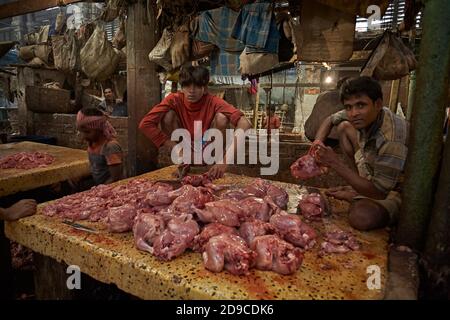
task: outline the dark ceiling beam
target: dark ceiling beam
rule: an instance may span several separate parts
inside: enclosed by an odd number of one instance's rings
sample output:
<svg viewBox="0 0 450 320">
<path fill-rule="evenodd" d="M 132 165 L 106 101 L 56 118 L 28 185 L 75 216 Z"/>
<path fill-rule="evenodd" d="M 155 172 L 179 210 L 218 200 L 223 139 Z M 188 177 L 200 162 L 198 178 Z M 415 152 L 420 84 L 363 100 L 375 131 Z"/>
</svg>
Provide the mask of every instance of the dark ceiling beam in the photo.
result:
<svg viewBox="0 0 450 320">
<path fill-rule="evenodd" d="M 73 3 L 82 2 L 84 1 L 80 0 L 18 0 L 18 1 L 7 3 L 0 6 L 0 19 L 2 19 L 16 16 L 26 14 L 43 10 L 54 7 L 68 5 Z M 102 0 L 95 0 L 89 2 L 105 2 Z"/>
</svg>

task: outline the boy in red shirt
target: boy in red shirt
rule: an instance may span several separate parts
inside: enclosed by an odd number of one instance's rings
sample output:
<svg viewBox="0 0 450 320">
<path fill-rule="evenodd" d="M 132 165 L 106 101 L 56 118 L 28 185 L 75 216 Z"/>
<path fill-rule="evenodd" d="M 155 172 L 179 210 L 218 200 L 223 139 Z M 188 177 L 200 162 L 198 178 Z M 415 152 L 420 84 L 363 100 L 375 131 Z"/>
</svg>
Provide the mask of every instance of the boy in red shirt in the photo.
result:
<svg viewBox="0 0 450 320">
<path fill-rule="evenodd" d="M 178 143 L 170 140 L 170 136 L 175 129 L 184 128 L 188 130 L 192 139 L 194 136 L 194 121 L 201 121 L 202 125 L 202 135 L 208 128 L 216 128 L 222 132 L 225 140 L 225 131 L 230 123 L 237 129 L 243 129 L 244 131 L 251 128 L 251 124 L 244 116 L 242 112 L 222 99 L 212 95 L 207 92 L 207 87 L 209 80 L 209 73 L 208 69 L 202 66 L 191 66 L 183 68 L 180 72 L 180 76 L 181 92 L 173 93 L 169 95 L 160 103 L 154 106 L 150 111 L 142 120 L 139 126 L 140 130 L 153 142 L 158 149 L 161 147 L 167 148 L 169 151 Z M 216 164 L 208 171 L 209 175 L 213 180 L 222 177 L 227 167 L 225 160 L 223 164 Z M 229 148 L 236 148 L 235 143 Z"/>
</svg>

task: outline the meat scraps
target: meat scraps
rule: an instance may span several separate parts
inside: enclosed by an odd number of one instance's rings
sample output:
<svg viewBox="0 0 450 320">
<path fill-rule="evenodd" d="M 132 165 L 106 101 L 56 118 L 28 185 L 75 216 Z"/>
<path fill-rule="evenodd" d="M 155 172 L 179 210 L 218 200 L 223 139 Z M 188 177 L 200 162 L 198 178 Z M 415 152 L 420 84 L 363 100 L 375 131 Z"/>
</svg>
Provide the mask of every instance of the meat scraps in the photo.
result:
<svg viewBox="0 0 450 320">
<path fill-rule="evenodd" d="M 228 187 L 228 186 L 221 185 L 221 186 L 213 184 L 212 179 L 210 178 L 208 173 L 203 173 L 205 174 L 197 175 L 189 175 L 185 176 L 182 180 L 182 184 L 187 185 L 191 185 L 195 187 L 200 187 L 200 186 L 208 188 L 213 191 L 219 191 L 224 189 Z"/>
<path fill-rule="evenodd" d="M 159 188 L 172 189 L 169 185 L 163 186 L 159 183 L 155 183 L 144 179 L 135 179 L 125 184 L 116 186 L 106 185 L 101 185 L 94 187 L 87 191 L 67 196 L 57 200 L 44 207 L 43 214 L 49 216 L 56 216 L 73 220 L 83 220 L 88 219 L 92 221 L 106 220 L 110 208 L 126 205 L 134 206 L 136 212 L 140 209 L 146 206 L 145 200 L 148 193 L 150 193 Z"/>
<path fill-rule="evenodd" d="M 236 235 L 227 233 L 212 237 L 206 245 L 203 254 L 203 259 L 205 268 L 213 272 L 220 272 L 224 269 L 235 275 L 241 275 L 248 274 L 249 270 L 253 265 L 254 261 L 256 255 L 247 245 L 243 239 Z"/>
<path fill-rule="evenodd" d="M 297 271 L 301 265 L 303 260 L 303 255 L 300 249 L 274 235 L 265 235 L 263 236 L 259 236 L 255 238 L 251 245 L 252 250 L 254 250 L 256 254 L 255 264 L 257 269 L 262 270 L 271 270 L 280 274 L 286 275 L 291 274 Z"/>
<path fill-rule="evenodd" d="M 298 207 L 302 216 L 309 220 L 320 220 L 325 213 L 326 206 L 325 201 L 320 193 L 309 193 L 311 194 L 303 195 L 298 204 Z"/>
<path fill-rule="evenodd" d="M 0 169 L 8 169 L 12 168 L 19 169 L 31 169 L 41 167 L 45 167 L 53 163 L 55 159 L 53 156 L 45 152 L 35 151 L 37 152 L 21 152 L 7 156 L 7 157 L 0 158 Z"/>
<path fill-rule="evenodd" d="M 314 229 L 303 222 L 301 220 L 297 215 L 289 214 L 283 213 L 285 214 L 276 214 L 271 217 L 270 222 L 275 228 L 280 237 L 286 241 L 294 245 L 302 248 L 306 250 L 312 248 L 315 244 L 317 235 Z"/>
<path fill-rule="evenodd" d="M 312 145 L 307 154 L 303 156 L 298 159 L 292 164 L 290 168 L 292 176 L 297 179 L 306 180 L 323 174 L 328 172 L 328 168 L 319 164 L 316 160 L 316 151 L 317 145 Z"/>
<path fill-rule="evenodd" d="M 325 237 L 325 241 L 323 241 L 321 245 L 322 253 L 346 253 L 352 250 L 359 250 L 360 246 L 359 242 L 356 239 L 353 235 L 342 230 L 337 228 L 334 230 L 326 233 Z"/>
</svg>

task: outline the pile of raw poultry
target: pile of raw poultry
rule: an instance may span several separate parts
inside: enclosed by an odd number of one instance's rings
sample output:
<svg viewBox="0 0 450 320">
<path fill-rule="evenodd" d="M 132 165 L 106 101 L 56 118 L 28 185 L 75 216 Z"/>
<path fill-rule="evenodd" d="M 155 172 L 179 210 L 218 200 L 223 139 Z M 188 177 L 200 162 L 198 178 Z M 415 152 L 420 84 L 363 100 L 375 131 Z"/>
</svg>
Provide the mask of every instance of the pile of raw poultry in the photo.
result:
<svg viewBox="0 0 450 320">
<path fill-rule="evenodd" d="M 247 274 L 250 268 L 273 271 L 282 274 L 292 274 L 301 267 L 304 252 L 316 245 L 317 232 L 297 215 L 285 212 L 289 198 L 286 191 L 263 179 L 255 179 L 251 184 L 238 189 L 227 186 L 216 186 L 206 175 L 186 176 L 182 181 L 182 186 L 175 189 L 171 184 L 140 179 L 136 179 L 118 186 L 100 185 L 84 192 L 64 197 L 46 206 L 43 211 L 45 215 L 75 220 L 99 221 L 105 224 L 110 232 L 124 232 L 133 231 L 135 244 L 138 249 L 149 252 L 160 260 L 172 260 L 189 249 L 202 254 L 205 268 L 213 272 L 220 272 L 224 269 L 235 275 Z M 358 244 L 352 236 L 340 230 L 326 234 L 321 247 L 326 252 L 344 253 L 358 248 Z M 303 197 L 299 203 L 299 210 L 308 220 L 320 219 L 324 212 L 324 200 L 319 193 L 311 193 Z"/>
</svg>

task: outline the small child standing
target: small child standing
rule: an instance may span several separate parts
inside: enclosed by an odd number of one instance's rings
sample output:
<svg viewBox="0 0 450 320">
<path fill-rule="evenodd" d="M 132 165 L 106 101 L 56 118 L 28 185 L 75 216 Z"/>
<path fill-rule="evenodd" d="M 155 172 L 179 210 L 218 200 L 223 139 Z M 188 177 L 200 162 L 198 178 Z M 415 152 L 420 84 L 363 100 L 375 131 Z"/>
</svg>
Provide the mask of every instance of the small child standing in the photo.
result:
<svg viewBox="0 0 450 320">
<path fill-rule="evenodd" d="M 87 150 L 89 158 L 91 173 L 94 181 L 96 185 L 101 184 L 108 184 L 123 178 L 122 169 L 122 161 L 123 153 L 120 145 L 116 139 L 116 132 L 108 120 L 108 117 L 100 110 L 96 108 L 84 108 L 78 112 L 76 121 L 77 129 L 83 135 L 83 139 L 88 142 L 88 148 Z"/>
</svg>

